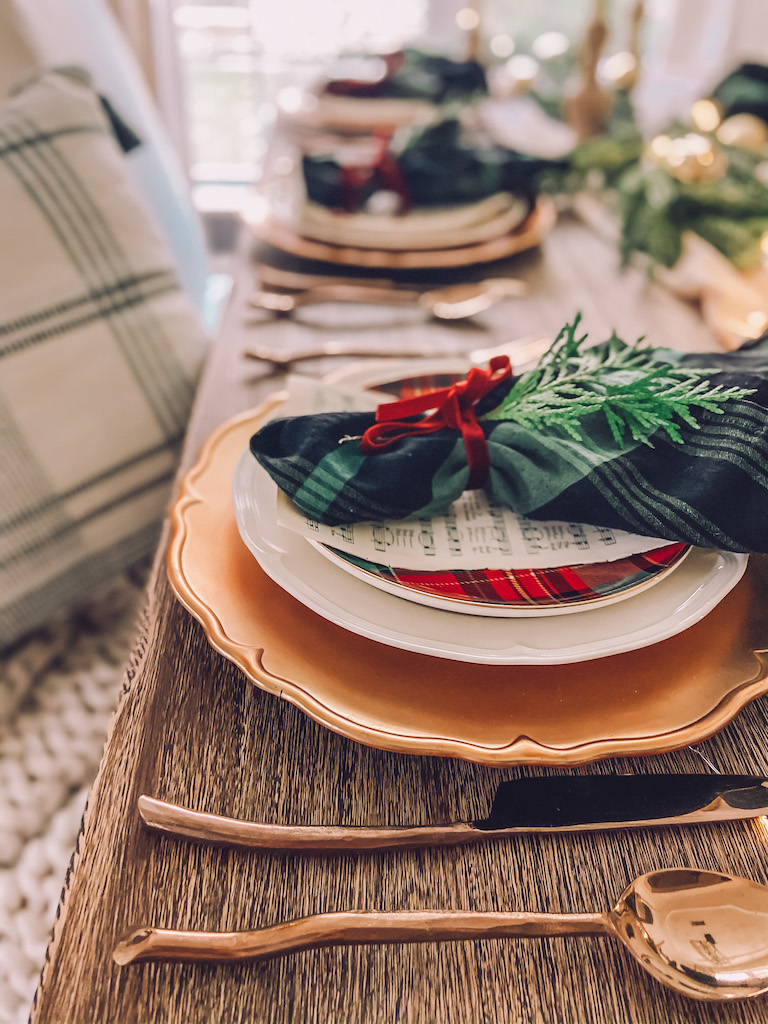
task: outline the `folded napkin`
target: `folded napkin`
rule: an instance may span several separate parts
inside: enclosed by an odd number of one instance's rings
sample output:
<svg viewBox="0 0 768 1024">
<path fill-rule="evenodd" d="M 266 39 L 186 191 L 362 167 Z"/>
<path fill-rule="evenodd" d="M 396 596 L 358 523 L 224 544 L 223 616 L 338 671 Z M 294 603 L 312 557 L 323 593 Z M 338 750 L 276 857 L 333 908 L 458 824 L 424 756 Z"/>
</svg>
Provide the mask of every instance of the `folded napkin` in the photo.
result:
<svg viewBox="0 0 768 1024">
<path fill-rule="evenodd" d="M 267 424 L 250 440 L 253 455 L 304 514 L 329 524 L 444 515 L 465 489 L 483 485 L 495 501 L 533 519 L 587 523 L 695 545 L 735 551 L 768 551 L 768 333 L 736 351 L 722 354 L 687 354 L 665 349 L 643 350 L 654 366 L 701 376 L 700 388 L 713 388 L 728 397 L 707 407 L 690 406 L 644 439 L 642 429 L 618 431 L 604 411 L 587 411 L 571 431 L 554 421 L 599 393 L 603 385 L 571 389 L 547 425 L 531 426 L 531 418 L 494 420 L 486 417 L 517 386 L 531 379 L 529 375 L 504 381 L 497 357 L 489 371 L 471 371 L 463 394 L 424 399 L 423 410 L 442 404 L 430 417 L 408 416 L 402 424 L 381 422 L 393 405 L 379 406 L 380 423 L 374 413 L 336 413 L 278 419 Z M 615 337 L 584 352 L 592 361 L 613 360 L 630 349 Z M 480 481 L 471 480 L 481 466 Z"/>
<path fill-rule="evenodd" d="M 768 66 L 759 63 L 749 62 L 741 65 L 722 79 L 712 90 L 712 98 L 717 102 L 723 118 L 744 113 L 752 114 L 768 122 Z"/>
<path fill-rule="evenodd" d="M 310 201 L 335 209 L 360 210 L 376 191 L 389 190 L 399 193 L 407 205 L 419 207 L 447 206 L 477 201 L 500 192 L 509 192 L 532 199 L 537 192 L 537 181 L 543 172 L 561 166 L 561 162 L 509 150 L 495 144 L 471 142 L 463 138 L 459 121 L 448 119 L 415 134 L 398 153 L 384 139 L 378 159 L 370 167 L 344 166 L 332 156 L 304 156 L 302 163 L 307 195 Z"/>
<path fill-rule="evenodd" d="M 378 58 L 384 70 L 377 78 L 355 78 L 353 74 L 345 78 L 342 65 L 342 77 L 332 77 L 323 87 L 322 94 L 370 98 L 417 99 L 437 104 L 487 93 L 487 83 L 485 73 L 481 65 L 474 60 L 458 61 L 438 55 L 428 54 L 413 47 Z"/>
</svg>

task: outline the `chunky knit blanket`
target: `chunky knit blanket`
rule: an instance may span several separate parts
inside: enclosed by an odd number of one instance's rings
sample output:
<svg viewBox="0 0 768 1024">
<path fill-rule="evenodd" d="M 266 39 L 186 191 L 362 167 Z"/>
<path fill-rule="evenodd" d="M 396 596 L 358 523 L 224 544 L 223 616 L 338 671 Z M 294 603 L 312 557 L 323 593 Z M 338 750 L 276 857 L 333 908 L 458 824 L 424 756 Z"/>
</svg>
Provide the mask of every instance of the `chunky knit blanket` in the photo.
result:
<svg viewBox="0 0 768 1024">
<path fill-rule="evenodd" d="M 26 1024 L 70 858 L 74 849 L 89 786 L 96 773 L 110 717 L 116 704 L 135 633 L 146 568 L 125 574 L 102 589 L 83 610 L 51 624 L 0 655 L 0 911 L 0 1024 Z"/>
</svg>

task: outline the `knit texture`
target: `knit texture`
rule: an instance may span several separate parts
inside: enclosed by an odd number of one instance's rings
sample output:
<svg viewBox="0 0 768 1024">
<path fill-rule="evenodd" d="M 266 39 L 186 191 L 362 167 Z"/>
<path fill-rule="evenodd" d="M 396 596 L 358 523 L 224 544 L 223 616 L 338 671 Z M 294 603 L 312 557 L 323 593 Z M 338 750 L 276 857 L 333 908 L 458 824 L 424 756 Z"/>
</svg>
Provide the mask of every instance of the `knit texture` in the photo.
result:
<svg viewBox="0 0 768 1024">
<path fill-rule="evenodd" d="M 103 587 L 80 612 L 59 619 L 0 657 L 0 925 L 0 1024 L 25 1024 L 40 971 L 79 827 L 89 786 L 96 773 L 110 717 L 117 701 L 135 631 L 146 568 L 141 567 Z"/>
</svg>

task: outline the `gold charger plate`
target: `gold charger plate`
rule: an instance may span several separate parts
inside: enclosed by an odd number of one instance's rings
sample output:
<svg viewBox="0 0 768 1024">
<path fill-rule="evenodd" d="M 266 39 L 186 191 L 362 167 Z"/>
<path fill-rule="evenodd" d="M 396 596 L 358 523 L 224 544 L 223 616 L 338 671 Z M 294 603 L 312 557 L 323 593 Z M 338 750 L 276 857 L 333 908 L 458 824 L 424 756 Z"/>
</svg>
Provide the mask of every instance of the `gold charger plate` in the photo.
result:
<svg viewBox="0 0 768 1024">
<path fill-rule="evenodd" d="M 537 246 L 554 226 L 557 214 L 553 200 L 548 197 L 539 197 L 534 208 L 522 224 L 515 230 L 485 241 L 468 245 L 428 250 L 407 250 L 371 249 L 337 245 L 306 238 L 298 233 L 289 225 L 273 218 L 261 219 L 256 215 L 252 217 L 247 206 L 243 214 L 244 221 L 259 240 L 298 257 L 335 264 L 388 269 L 420 269 L 446 267 L 458 267 L 496 261 Z"/>
<path fill-rule="evenodd" d="M 746 703 L 768 691 L 768 668 L 762 655 L 768 644 L 768 557 L 752 556 L 745 576 L 713 612 L 682 634 L 641 650 L 576 664 L 553 666 L 504 666 L 469 664 L 405 651 L 363 638 L 327 621 L 290 596 L 266 576 L 239 536 L 230 495 L 233 470 L 250 437 L 285 395 L 277 395 L 269 402 L 222 425 L 208 440 L 194 468 L 185 477 L 171 513 L 172 534 L 168 557 L 168 577 L 180 601 L 201 622 L 211 645 L 236 664 L 254 684 L 295 704 L 319 723 L 354 740 L 384 749 L 427 755 L 453 756 L 497 767 L 519 764 L 571 766 L 606 757 L 659 753 L 698 742 L 725 726 Z"/>
</svg>

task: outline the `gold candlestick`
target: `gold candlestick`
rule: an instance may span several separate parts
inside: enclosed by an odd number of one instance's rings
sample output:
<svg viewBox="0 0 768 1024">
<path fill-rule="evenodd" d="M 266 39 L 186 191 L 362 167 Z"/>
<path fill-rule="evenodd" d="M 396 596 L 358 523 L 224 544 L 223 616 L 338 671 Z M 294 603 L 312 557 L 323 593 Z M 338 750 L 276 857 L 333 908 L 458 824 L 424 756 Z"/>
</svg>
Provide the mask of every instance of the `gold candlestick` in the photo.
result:
<svg viewBox="0 0 768 1024">
<path fill-rule="evenodd" d="M 598 82 L 597 74 L 599 62 L 609 34 L 606 18 L 606 0 L 595 0 L 593 18 L 587 28 L 579 53 L 579 76 L 567 86 L 564 107 L 565 118 L 582 140 L 600 133 L 605 127 L 612 105 L 612 99 Z"/>
<path fill-rule="evenodd" d="M 628 73 L 621 87 L 631 90 L 636 86 L 641 66 L 641 46 L 640 33 L 645 11 L 644 0 L 637 0 L 632 9 L 630 16 L 630 27 L 627 51 L 634 59 L 634 69 Z"/>
<path fill-rule="evenodd" d="M 466 32 L 465 53 L 465 59 L 483 63 L 483 4 L 483 0 L 468 0 L 466 6 L 459 10 L 456 16 L 457 25 Z"/>
</svg>

